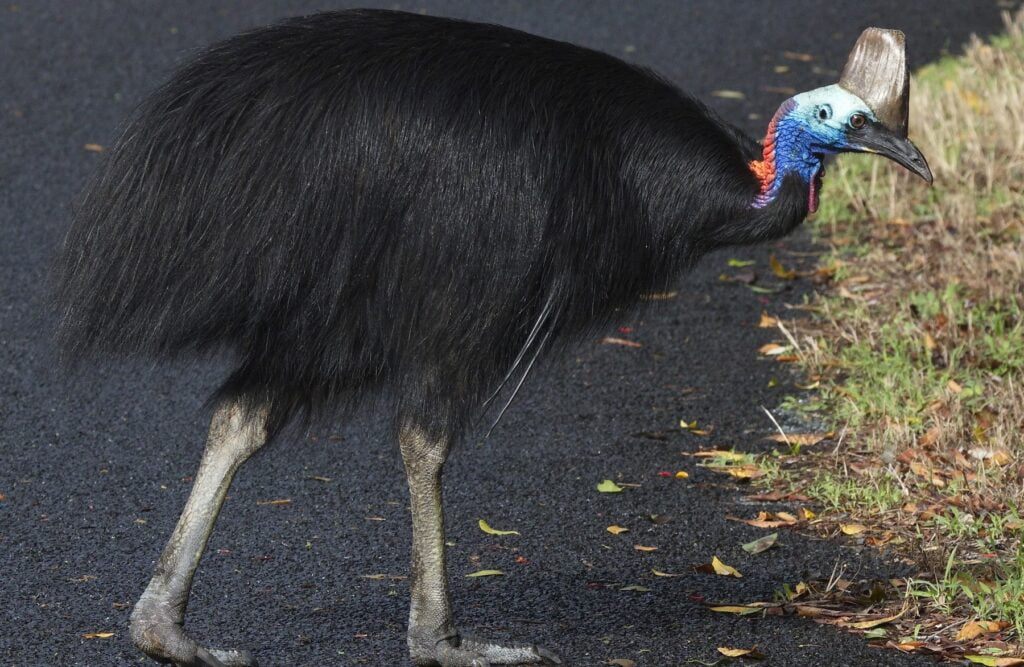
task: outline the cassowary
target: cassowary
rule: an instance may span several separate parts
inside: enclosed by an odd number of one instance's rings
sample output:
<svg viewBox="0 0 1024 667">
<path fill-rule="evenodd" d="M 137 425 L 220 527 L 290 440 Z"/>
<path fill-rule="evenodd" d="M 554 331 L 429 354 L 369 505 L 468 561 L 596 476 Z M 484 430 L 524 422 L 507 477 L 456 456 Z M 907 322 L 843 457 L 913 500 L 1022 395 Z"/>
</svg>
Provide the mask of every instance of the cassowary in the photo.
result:
<svg viewBox="0 0 1024 667">
<path fill-rule="evenodd" d="M 649 293 L 661 291 L 711 249 L 779 238 L 817 207 L 823 157 L 845 151 L 877 152 L 931 181 L 926 161 L 906 137 L 906 83 L 901 34 L 875 31 L 858 44 L 841 82 L 787 99 L 772 119 L 762 146 L 658 76 L 605 54 L 498 26 L 392 12 L 359 10 L 297 18 L 225 40 L 200 54 L 140 105 L 77 206 L 58 264 L 59 341 L 69 361 L 111 352 L 170 358 L 197 352 L 227 353 L 235 365 L 215 395 L 208 440 L 190 497 L 152 578 L 131 614 L 130 638 L 149 657 L 179 665 L 251 665 L 249 652 L 202 648 L 182 630 L 191 581 L 231 481 L 239 466 L 297 416 L 353 409 L 370 397 L 381 397 L 390 410 L 409 485 L 413 533 L 408 647 L 415 665 L 558 663 L 554 653 L 532 645 L 502 645 L 461 635 L 454 622 L 445 569 L 440 473 L 448 453 L 492 396 L 511 394 L 538 358 L 603 328 Z"/>
</svg>

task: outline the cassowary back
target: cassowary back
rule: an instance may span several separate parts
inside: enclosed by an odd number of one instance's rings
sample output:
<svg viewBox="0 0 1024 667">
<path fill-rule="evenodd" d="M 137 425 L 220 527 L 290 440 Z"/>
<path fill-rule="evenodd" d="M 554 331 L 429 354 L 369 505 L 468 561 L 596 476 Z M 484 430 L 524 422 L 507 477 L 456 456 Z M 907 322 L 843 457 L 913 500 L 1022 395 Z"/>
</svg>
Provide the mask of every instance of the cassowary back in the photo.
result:
<svg viewBox="0 0 1024 667">
<path fill-rule="evenodd" d="M 384 12 L 356 11 L 297 19 L 231 39 L 202 53 L 140 106 L 79 205 L 60 260 L 59 297 L 63 312 L 60 341 L 70 360 L 98 352 L 141 353 L 169 357 L 192 351 L 229 350 L 238 364 L 220 392 L 270 402 L 279 426 L 297 409 L 361 396 L 373 389 L 392 388 L 403 401 L 457 426 L 513 369 L 513 382 L 537 352 L 599 327 L 645 292 L 663 289 L 669 278 L 715 242 L 708 230 L 742 210 L 754 180 L 744 166 L 759 150 L 668 84 L 610 56 L 499 27 Z"/>
</svg>

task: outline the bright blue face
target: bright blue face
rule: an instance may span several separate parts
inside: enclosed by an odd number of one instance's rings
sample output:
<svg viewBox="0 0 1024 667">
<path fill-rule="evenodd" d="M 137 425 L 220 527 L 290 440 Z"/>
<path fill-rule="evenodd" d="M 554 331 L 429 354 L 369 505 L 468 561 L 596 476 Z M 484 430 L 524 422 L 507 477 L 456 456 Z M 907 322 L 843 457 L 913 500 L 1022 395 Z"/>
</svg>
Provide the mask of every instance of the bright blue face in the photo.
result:
<svg viewBox="0 0 1024 667">
<path fill-rule="evenodd" d="M 770 125 L 765 150 L 766 159 L 771 161 L 771 180 L 763 185 L 753 205 L 759 209 L 773 200 L 780 191 L 785 175 L 797 173 L 809 188 L 808 207 L 811 212 L 817 208 L 818 181 L 824 156 L 850 150 L 867 150 L 849 143 L 849 135 L 869 123 L 876 121 L 876 117 L 865 102 L 836 84 L 799 94 L 783 103 Z"/>
<path fill-rule="evenodd" d="M 854 149 L 847 139 L 848 131 L 858 129 L 868 122 L 877 120 L 865 101 L 836 85 L 832 85 L 803 93 L 792 98 L 792 109 L 778 120 L 776 130 L 776 170 L 783 173 L 799 173 L 808 184 L 820 170 L 822 156 Z"/>
</svg>

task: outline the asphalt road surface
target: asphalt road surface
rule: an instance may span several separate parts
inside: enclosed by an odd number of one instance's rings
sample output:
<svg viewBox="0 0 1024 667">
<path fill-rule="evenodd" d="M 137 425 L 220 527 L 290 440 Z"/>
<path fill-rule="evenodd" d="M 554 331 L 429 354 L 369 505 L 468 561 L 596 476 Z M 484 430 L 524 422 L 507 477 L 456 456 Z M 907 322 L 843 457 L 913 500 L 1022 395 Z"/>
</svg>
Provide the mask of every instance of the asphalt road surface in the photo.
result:
<svg viewBox="0 0 1024 667">
<path fill-rule="evenodd" d="M 713 255 L 679 285 L 678 295 L 622 322 L 633 330 L 608 332 L 643 344 L 639 349 L 586 341 L 570 359 L 537 372 L 489 440 L 476 433 L 453 455 L 446 476 L 450 569 L 460 625 L 489 636 L 542 642 L 574 665 L 596 665 L 620 657 L 647 666 L 715 660 L 717 646 L 760 647 L 768 665 L 924 665 L 928 659 L 869 648 L 857 637 L 795 618 L 742 618 L 708 612 L 699 599 L 739 602 L 769 599 L 782 584 L 827 577 L 838 563 L 852 579 L 901 573 L 873 551 L 784 531 L 774 550 L 750 557 L 739 546 L 764 532 L 723 518 L 756 513 L 739 488 L 695 467 L 679 453 L 709 446 L 753 449 L 773 429 L 759 406 L 775 407 L 793 384 L 779 365 L 757 360 L 756 348 L 773 335 L 754 326 L 760 313 L 801 299 L 805 285 L 767 296 L 717 279 L 729 257 L 753 258 L 764 268 L 768 248 Z M 143 361 L 110 361 L 70 379 L 55 365 L 45 288 L 50 258 L 68 225 L 69 204 L 98 159 L 85 144 L 109 145 L 128 110 L 198 46 L 284 16 L 346 6 L 340 2 L 142 2 L 5 0 L 0 7 L 0 591 L 0 665 L 126 665 L 147 662 L 127 640 L 127 619 L 186 497 L 208 423 L 202 404 L 224 370 L 216 360 L 155 367 Z M 241 469 L 195 582 L 187 627 L 202 643 L 253 649 L 263 665 L 406 664 L 407 580 L 363 576 L 407 574 L 410 533 L 405 485 L 396 446 L 382 438 L 382 416 L 364 413 L 348 422 L 292 432 Z M 788 88 L 805 89 L 832 82 L 859 30 L 868 25 L 903 28 L 916 65 L 960 46 L 972 32 L 987 34 L 1000 29 L 998 3 L 854 1 L 821 3 L 651 0 L 642 2 L 425 1 L 362 3 L 495 22 L 597 48 L 652 67 L 758 135 Z M 715 555 L 744 572 L 742 580 L 692 572 Z M 605 478 L 640 484 L 616 495 L 597 494 L 595 484 Z M 715 429 L 710 437 L 696 437 L 677 428 L 681 417 Z M 807 243 L 798 237 L 773 248 L 790 263 Z M 480 517 L 522 536 L 492 537 L 477 530 Z M 502 569 L 505 577 L 470 579 L 463 575 L 482 568 Z M 687 481 L 658 477 L 657 471 L 687 468 L 693 475 Z M 740 90 L 743 99 L 712 97 L 714 90 Z M 604 529 L 614 522 L 632 530 L 615 537 Z M 811 54 L 811 62 L 784 57 L 786 51 Z M 649 514 L 671 515 L 667 524 L 651 524 Z M 658 552 L 640 553 L 635 543 L 658 546 Z M 654 578 L 652 567 L 682 576 Z M 630 583 L 650 591 L 622 591 Z"/>
</svg>

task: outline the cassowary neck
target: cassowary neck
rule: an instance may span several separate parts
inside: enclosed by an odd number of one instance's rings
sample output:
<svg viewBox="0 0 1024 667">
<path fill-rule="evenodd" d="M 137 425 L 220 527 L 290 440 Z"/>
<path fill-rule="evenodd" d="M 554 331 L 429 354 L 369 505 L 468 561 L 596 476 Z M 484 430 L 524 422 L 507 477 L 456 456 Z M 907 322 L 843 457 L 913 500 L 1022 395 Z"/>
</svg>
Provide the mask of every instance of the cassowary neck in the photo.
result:
<svg viewBox="0 0 1024 667">
<path fill-rule="evenodd" d="M 769 123 L 763 146 L 762 159 L 750 162 L 749 167 L 760 183 L 760 188 L 752 203 L 753 208 L 763 208 L 774 202 L 781 190 L 784 178 L 791 174 L 798 176 L 808 189 L 807 194 L 808 212 L 817 210 L 821 171 L 821 156 L 814 153 L 808 144 L 808 134 L 800 119 L 791 114 L 796 107 L 795 99 L 789 99 L 781 105 Z"/>
</svg>

